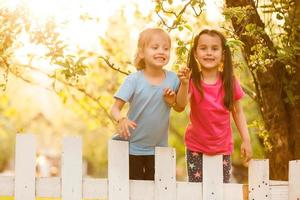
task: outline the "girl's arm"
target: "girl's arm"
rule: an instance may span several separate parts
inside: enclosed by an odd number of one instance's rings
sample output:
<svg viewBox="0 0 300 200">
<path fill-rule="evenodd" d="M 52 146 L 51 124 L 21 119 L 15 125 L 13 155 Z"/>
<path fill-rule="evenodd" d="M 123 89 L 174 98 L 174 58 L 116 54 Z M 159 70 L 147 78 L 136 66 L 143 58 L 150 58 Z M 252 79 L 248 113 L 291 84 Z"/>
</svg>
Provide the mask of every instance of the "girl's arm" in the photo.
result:
<svg viewBox="0 0 300 200">
<path fill-rule="evenodd" d="M 239 100 L 238 100 L 234 102 L 232 114 L 234 120 L 237 128 L 239 132 L 242 139 L 241 150 L 241 154 L 245 159 L 246 163 L 247 162 L 251 159 L 252 155 L 252 149 L 250 141 L 249 133 L 248 131 L 246 119 L 244 114 L 242 106 Z"/>
<path fill-rule="evenodd" d="M 129 127 L 133 129 L 137 128 L 136 127 L 136 123 L 130 120 L 126 117 L 124 117 L 121 115 L 121 111 L 126 102 L 120 99 L 116 98 L 116 100 L 111 109 L 111 114 L 114 120 L 116 120 L 118 124 L 118 133 L 123 137 L 126 139 L 127 139 L 131 136 L 130 135 Z"/>
<path fill-rule="evenodd" d="M 188 84 L 182 83 L 181 81 L 179 89 L 176 96 L 176 106 L 174 106 L 174 110 L 179 111 L 177 112 L 181 112 L 184 111 L 185 107 L 187 104 L 189 99 L 188 96 L 189 96 L 188 93 L 188 86 L 189 88 Z"/>
<path fill-rule="evenodd" d="M 178 71 L 178 76 L 180 80 L 180 85 L 179 89 L 177 93 L 176 100 L 176 107 L 179 111 L 180 112 L 184 110 L 189 100 L 188 90 L 189 86 L 189 84 L 190 70 L 187 68 L 183 68 Z M 177 111 L 175 108 L 174 109 Z"/>
</svg>

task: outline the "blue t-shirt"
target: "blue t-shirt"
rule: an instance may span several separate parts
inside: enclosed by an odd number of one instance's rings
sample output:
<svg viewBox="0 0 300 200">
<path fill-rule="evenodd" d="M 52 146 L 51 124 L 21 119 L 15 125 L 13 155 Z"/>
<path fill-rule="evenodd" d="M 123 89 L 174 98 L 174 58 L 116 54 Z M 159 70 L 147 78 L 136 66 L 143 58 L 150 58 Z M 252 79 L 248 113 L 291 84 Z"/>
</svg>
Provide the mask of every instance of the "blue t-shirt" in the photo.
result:
<svg viewBox="0 0 300 200">
<path fill-rule="evenodd" d="M 165 71 L 166 76 L 163 82 L 159 85 L 151 85 L 144 75 L 144 71 L 140 70 L 127 76 L 125 80 L 114 97 L 130 103 L 129 110 L 127 114 L 128 119 L 133 121 L 138 125 L 134 130 L 130 129 L 131 135 L 129 139 L 129 153 L 132 155 L 154 155 L 154 150 L 156 146 L 167 146 L 168 142 L 168 132 L 170 108 L 165 102 L 163 98 L 163 90 L 168 87 L 177 92 L 179 85 L 179 80 L 175 72 Z M 118 134 L 112 139 L 123 140 Z"/>
</svg>

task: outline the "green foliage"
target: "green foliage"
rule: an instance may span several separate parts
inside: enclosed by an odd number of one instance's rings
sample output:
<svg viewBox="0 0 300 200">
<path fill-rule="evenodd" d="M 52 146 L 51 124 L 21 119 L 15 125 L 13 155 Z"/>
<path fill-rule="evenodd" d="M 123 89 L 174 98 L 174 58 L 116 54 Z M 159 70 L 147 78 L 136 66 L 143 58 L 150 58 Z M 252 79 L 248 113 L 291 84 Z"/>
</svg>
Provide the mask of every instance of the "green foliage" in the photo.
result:
<svg viewBox="0 0 300 200">
<path fill-rule="evenodd" d="M 245 6 L 247 7 L 242 7 L 228 8 L 224 8 L 223 15 L 224 15 L 226 20 L 230 20 L 233 19 L 237 21 L 237 23 L 241 23 L 244 20 L 253 12 L 254 12 L 253 8 L 250 6 Z"/>
</svg>

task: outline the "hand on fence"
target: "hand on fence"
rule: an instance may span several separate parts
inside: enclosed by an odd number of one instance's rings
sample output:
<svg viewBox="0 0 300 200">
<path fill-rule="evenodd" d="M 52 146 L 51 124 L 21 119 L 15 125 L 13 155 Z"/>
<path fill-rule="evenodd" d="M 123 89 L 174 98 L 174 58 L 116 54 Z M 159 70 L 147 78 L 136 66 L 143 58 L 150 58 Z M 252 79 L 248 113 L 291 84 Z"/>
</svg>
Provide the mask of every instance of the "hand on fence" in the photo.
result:
<svg viewBox="0 0 300 200">
<path fill-rule="evenodd" d="M 246 164 L 251 160 L 252 156 L 252 150 L 251 143 L 249 142 L 243 142 L 241 145 L 241 155 L 243 159 L 244 157 L 245 164 Z"/>
<path fill-rule="evenodd" d="M 137 125 L 134 121 L 128 120 L 130 119 L 123 117 L 125 118 L 120 119 L 118 123 L 118 132 L 120 136 L 127 140 L 129 139 L 130 135 L 129 127 L 130 128 L 135 129 Z"/>
</svg>

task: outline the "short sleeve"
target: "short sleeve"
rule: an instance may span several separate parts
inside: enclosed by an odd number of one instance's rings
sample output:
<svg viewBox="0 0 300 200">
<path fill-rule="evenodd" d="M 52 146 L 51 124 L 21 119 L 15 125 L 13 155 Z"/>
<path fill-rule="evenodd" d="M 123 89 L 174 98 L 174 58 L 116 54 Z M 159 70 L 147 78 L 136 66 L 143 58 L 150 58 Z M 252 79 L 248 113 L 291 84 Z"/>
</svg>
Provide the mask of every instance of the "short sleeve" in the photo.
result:
<svg viewBox="0 0 300 200">
<path fill-rule="evenodd" d="M 120 87 L 119 89 L 114 96 L 116 98 L 118 98 L 126 102 L 129 102 L 134 93 L 135 84 L 134 77 L 131 73 L 130 75 L 128 75 L 123 83 Z"/>
<path fill-rule="evenodd" d="M 239 82 L 235 77 L 234 79 L 234 101 L 235 101 L 239 100 L 245 96 L 245 94 Z"/>
</svg>

